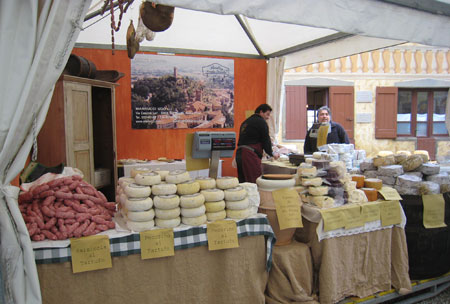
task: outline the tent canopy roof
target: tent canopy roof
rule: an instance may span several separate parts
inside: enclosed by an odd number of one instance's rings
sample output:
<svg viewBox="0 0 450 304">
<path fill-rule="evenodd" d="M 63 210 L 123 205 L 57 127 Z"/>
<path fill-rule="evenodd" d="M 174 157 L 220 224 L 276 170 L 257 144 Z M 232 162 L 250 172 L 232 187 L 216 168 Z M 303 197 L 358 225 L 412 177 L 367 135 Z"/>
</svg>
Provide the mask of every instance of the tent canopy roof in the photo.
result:
<svg viewBox="0 0 450 304">
<path fill-rule="evenodd" d="M 176 7 L 173 23 L 166 31 L 157 33 L 153 41 L 143 40 L 140 45 L 140 50 L 167 53 L 175 53 L 256 58 L 269 58 L 285 56 L 285 68 L 290 68 L 399 44 L 406 42 L 413 42 L 433 46 L 450 48 L 450 0 L 430 0 L 426 1 L 400 0 L 282 0 L 275 1 L 257 0 L 249 2 L 240 0 L 155 0 L 154 2 Z M 109 14 L 96 16 L 96 12 L 102 7 L 104 1 L 93 1 L 89 14 L 96 17 L 87 17 L 76 44 L 82 47 L 86 44 L 93 44 L 111 47 L 111 20 Z M 121 49 L 126 48 L 126 31 L 131 19 L 137 28 L 140 1 L 135 0 L 123 16 L 121 28 L 114 36 L 116 48 Z M 117 24 L 119 14 L 116 7 L 115 19 Z"/>
</svg>

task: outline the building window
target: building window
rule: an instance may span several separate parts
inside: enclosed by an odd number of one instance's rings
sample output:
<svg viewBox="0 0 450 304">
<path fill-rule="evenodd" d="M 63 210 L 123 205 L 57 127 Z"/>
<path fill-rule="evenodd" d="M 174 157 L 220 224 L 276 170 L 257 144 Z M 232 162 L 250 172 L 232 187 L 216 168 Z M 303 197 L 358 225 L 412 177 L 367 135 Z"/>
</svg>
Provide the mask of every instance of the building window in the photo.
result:
<svg viewBox="0 0 450 304">
<path fill-rule="evenodd" d="M 398 94 L 397 130 L 397 136 L 431 137 L 432 136 L 447 136 L 448 134 L 445 125 L 445 112 L 448 90 L 414 89 L 399 89 Z"/>
</svg>

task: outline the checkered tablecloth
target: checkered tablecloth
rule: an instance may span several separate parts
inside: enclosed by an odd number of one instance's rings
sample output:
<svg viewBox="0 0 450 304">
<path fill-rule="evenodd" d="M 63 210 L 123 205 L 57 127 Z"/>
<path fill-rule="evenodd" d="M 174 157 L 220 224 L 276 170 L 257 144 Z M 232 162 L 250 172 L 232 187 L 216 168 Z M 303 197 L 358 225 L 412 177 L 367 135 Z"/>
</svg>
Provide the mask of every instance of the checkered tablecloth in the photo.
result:
<svg viewBox="0 0 450 304">
<path fill-rule="evenodd" d="M 266 217 L 253 217 L 237 221 L 237 227 L 238 237 L 264 235 L 266 240 L 266 266 L 268 272 L 272 264 L 272 249 L 276 239 L 273 231 Z M 207 245 L 207 240 L 206 225 L 180 230 L 174 230 L 174 244 L 175 250 L 187 249 L 198 246 Z M 140 254 L 140 233 L 133 233 L 126 236 L 118 237 L 110 237 L 110 248 L 111 256 L 124 256 L 132 254 Z M 36 264 L 47 264 L 71 261 L 71 251 L 70 246 L 59 248 L 35 248 L 34 252 Z"/>
</svg>

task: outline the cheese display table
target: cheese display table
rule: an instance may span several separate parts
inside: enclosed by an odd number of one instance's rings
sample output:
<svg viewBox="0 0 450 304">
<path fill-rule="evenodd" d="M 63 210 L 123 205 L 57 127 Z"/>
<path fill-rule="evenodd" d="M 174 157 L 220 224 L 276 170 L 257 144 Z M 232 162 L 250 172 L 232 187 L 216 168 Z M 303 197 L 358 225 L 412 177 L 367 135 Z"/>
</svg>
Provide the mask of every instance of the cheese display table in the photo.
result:
<svg viewBox="0 0 450 304">
<path fill-rule="evenodd" d="M 347 297 L 352 296 L 365 297 L 380 291 L 390 290 L 392 285 L 395 289 L 405 292 L 412 289 L 408 271 L 408 254 L 404 226 L 406 219 L 402 209 L 402 224 L 393 226 L 380 227 L 380 223 L 373 222 L 367 223 L 364 227 L 345 233 L 340 229 L 324 233 L 322 228 L 323 222 L 320 212 L 317 208 L 304 204 L 302 208 L 303 221 L 304 227 L 297 229 L 295 237 L 299 241 L 310 245 L 313 260 L 315 287 L 321 304 L 334 303 Z"/>
<path fill-rule="evenodd" d="M 272 247 L 275 241 L 273 232 L 266 218 L 261 216 L 257 216 L 236 222 L 240 248 L 208 251 L 205 225 L 197 227 L 174 229 L 175 256 L 169 257 L 141 260 L 139 234 L 135 232 L 125 236 L 110 238 L 110 247 L 112 259 L 112 268 L 73 274 L 71 265 L 70 248 L 38 248 L 34 249 L 43 301 L 43 303 L 97 303 L 103 301 L 110 303 L 264 303 L 264 293 L 272 260 Z"/>
</svg>

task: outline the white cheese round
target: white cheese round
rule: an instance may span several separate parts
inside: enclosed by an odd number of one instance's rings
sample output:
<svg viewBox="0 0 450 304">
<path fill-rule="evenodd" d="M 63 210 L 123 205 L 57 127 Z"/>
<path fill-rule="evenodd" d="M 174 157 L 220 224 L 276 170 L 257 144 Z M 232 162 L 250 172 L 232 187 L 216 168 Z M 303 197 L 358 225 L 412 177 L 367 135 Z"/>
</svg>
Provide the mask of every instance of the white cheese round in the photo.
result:
<svg viewBox="0 0 450 304">
<path fill-rule="evenodd" d="M 165 219 L 155 218 L 156 227 L 157 226 L 161 228 L 174 228 L 180 225 L 181 221 L 181 219 L 182 218 L 178 217 L 174 219 Z"/>
<path fill-rule="evenodd" d="M 188 172 L 185 170 L 176 170 L 169 172 L 165 179 L 167 183 L 177 184 L 188 181 L 190 180 L 190 176 Z"/>
<path fill-rule="evenodd" d="M 225 201 L 226 203 L 226 207 L 227 209 L 238 210 L 247 209 L 249 206 L 249 202 L 248 198 L 244 198 L 243 200 L 235 201 Z"/>
<path fill-rule="evenodd" d="M 137 232 L 139 232 L 149 230 L 155 226 L 155 224 L 154 220 L 145 221 L 141 222 L 129 221 L 129 219 L 126 223 L 127 228 L 132 231 Z"/>
<path fill-rule="evenodd" d="M 177 191 L 177 186 L 174 184 L 165 183 L 161 183 L 152 186 L 152 193 L 155 195 L 166 195 L 175 194 Z"/>
<path fill-rule="evenodd" d="M 194 193 L 196 194 L 181 195 L 180 198 L 180 206 L 184 208 L 194 208 L 204 204 L 205 200 L 205 197 L 200 193 Z"/>
<path fill-rule="evenodd" d="M 171 194 L 173 195 L 168 195 L 154 196 L 153 200 L 156 208 L 168 210 L 168 209 L 172 209 L 178 207 L 179 207 L 180 200 L 178 195 L 175 195 Z"/>
<path fill-rule="evenodd" d="M 220 210 L 222 211 L 212 212 L 206 212 L 207 219 L 208 221 L 212 221 L 221 220 L 226 218 L 226 211 L 224 210 Z"/>
<path fill-rule="evenodd" d="M 200 184 L 199 183 L 195 181 L 190 180 L 188 181 L 177 184 L 177 193 L 180 195 L 184 195 L 193 194 L 199 192 L 200 188 Z"/>
<path fill-rule="evenodd" d="M 216 187 L 216 180 L 210 177 L 206 177 L 202 176 L 203 177 L 198 177 L 195 179 L 200 185 L 200 189 L 202 190 L 207 189 L 211 189 Z"/>
<path fill-rule="evenodd" d="M 196 217 L 200 216 L 206 212 L 206 209 L 204 205 L 201 205 L 201 206 L 193 208 L 181 208 L 181 213 L 182 217 Z"/>
<path fill-rule="evenodd" d="M 134 183 L 133 184 L 129 184 L 125 186 L 124 192 L 127 196 L 128 197 L 146 197 L 150 196 L 151 192 L 151 188 L 148 186 L 141 185 Z"/>
<path fill-rule="evenodd" d="M 198 226 L 206 223 L 207 222 L 207 218 L 205 214 L 203 214 L 197 217 L 182 217 L 182 223 L 186 225 L 193 226 Z"/>
<path fill-rule="evenodd" d="M 219 200 L 221 201 L 213 202 L 205 202 L 206 213 L 207 212 L 216 212 L 224 210 L 226 206 L 226 204 L 224 200 Z"/>
<path fill-rule="evenodd" d="M 139 173 L 144 173 L 152 171 L 148 168 L 144 167 L 139 167 L 137 168 L 132 168 L 130 172 L 130 176 L 133 178 L 135 178 L 135 176 Z"/>
<path fill-rule="evenodd" d="M 163 209 L 155 208 L 155 212 L 156 218 L 163 219 L 174 219 L 180 216 L 180 208 L 178 207 L 171 209 Z"/>
<path fill-rule="evenodd" d="M 128 198 L 126 199 L 124 204 L 126 208 L 130 211 L 142 211 L 149 210 L 153 205 L 153 201 L 150 197 L 146 197 L 144 198 Z"/>
<path fill-rule="evenodd" d="M 226 189 L 228 189 L 236 187 L 239 185 L 239 181 L 237 177 L 227 176 L 225 177 L 218 177 L 216 180 L 216 187 L 223 190 Z"/>
<path fill-rule="evenodd" d="M 219 201 L 224 199 L 224 191 L 216 188 L 212 189 L 208 189 L 202 190 L 199 192 L 205 197 L 205 201 L 208 202 L 215 201 Z"/>
<path fill-rule="evenodd" d="M 152 209 L 150 209 L 146 211 L 128 211 L 126 215 L 129 220 L 137 222 L 148 221 L 153 220 L 155 216 L 155 211 Z"/>
<path fill-rule="evenodd" d="M 136 174 L 135 179 L 135 180 L 137 184 L 150 186 L 152 185 L 159 184 L 161 181 L 161 177 L 158 173 L 151 171 L 150 172 L 140 173 Z"/>
<path fill-rule="evenodd" d="M 236 187 L 224 190 L 224 199 L 227 201 L 238 201 L 244 199 L 247 195 L 247 191 L 244 187 L 240 186 L 238 186 Z"/>
<path fill-rule="evenodd" d="M 251 213 L 251 208 L 246 208 L 248 209 L 237 210 L 227 209 L 226 212 L 228 218 L 235 219 L 244 219 L 248 217 Z"/>
<path fill-rule="evenodd" d="M 166 176 L 168 175 L 170 171 L 168 170 L 155 170 L 155 172 L 157 172 L 161 177 L 161 181 L 165 181 Z"/>
</svg>

